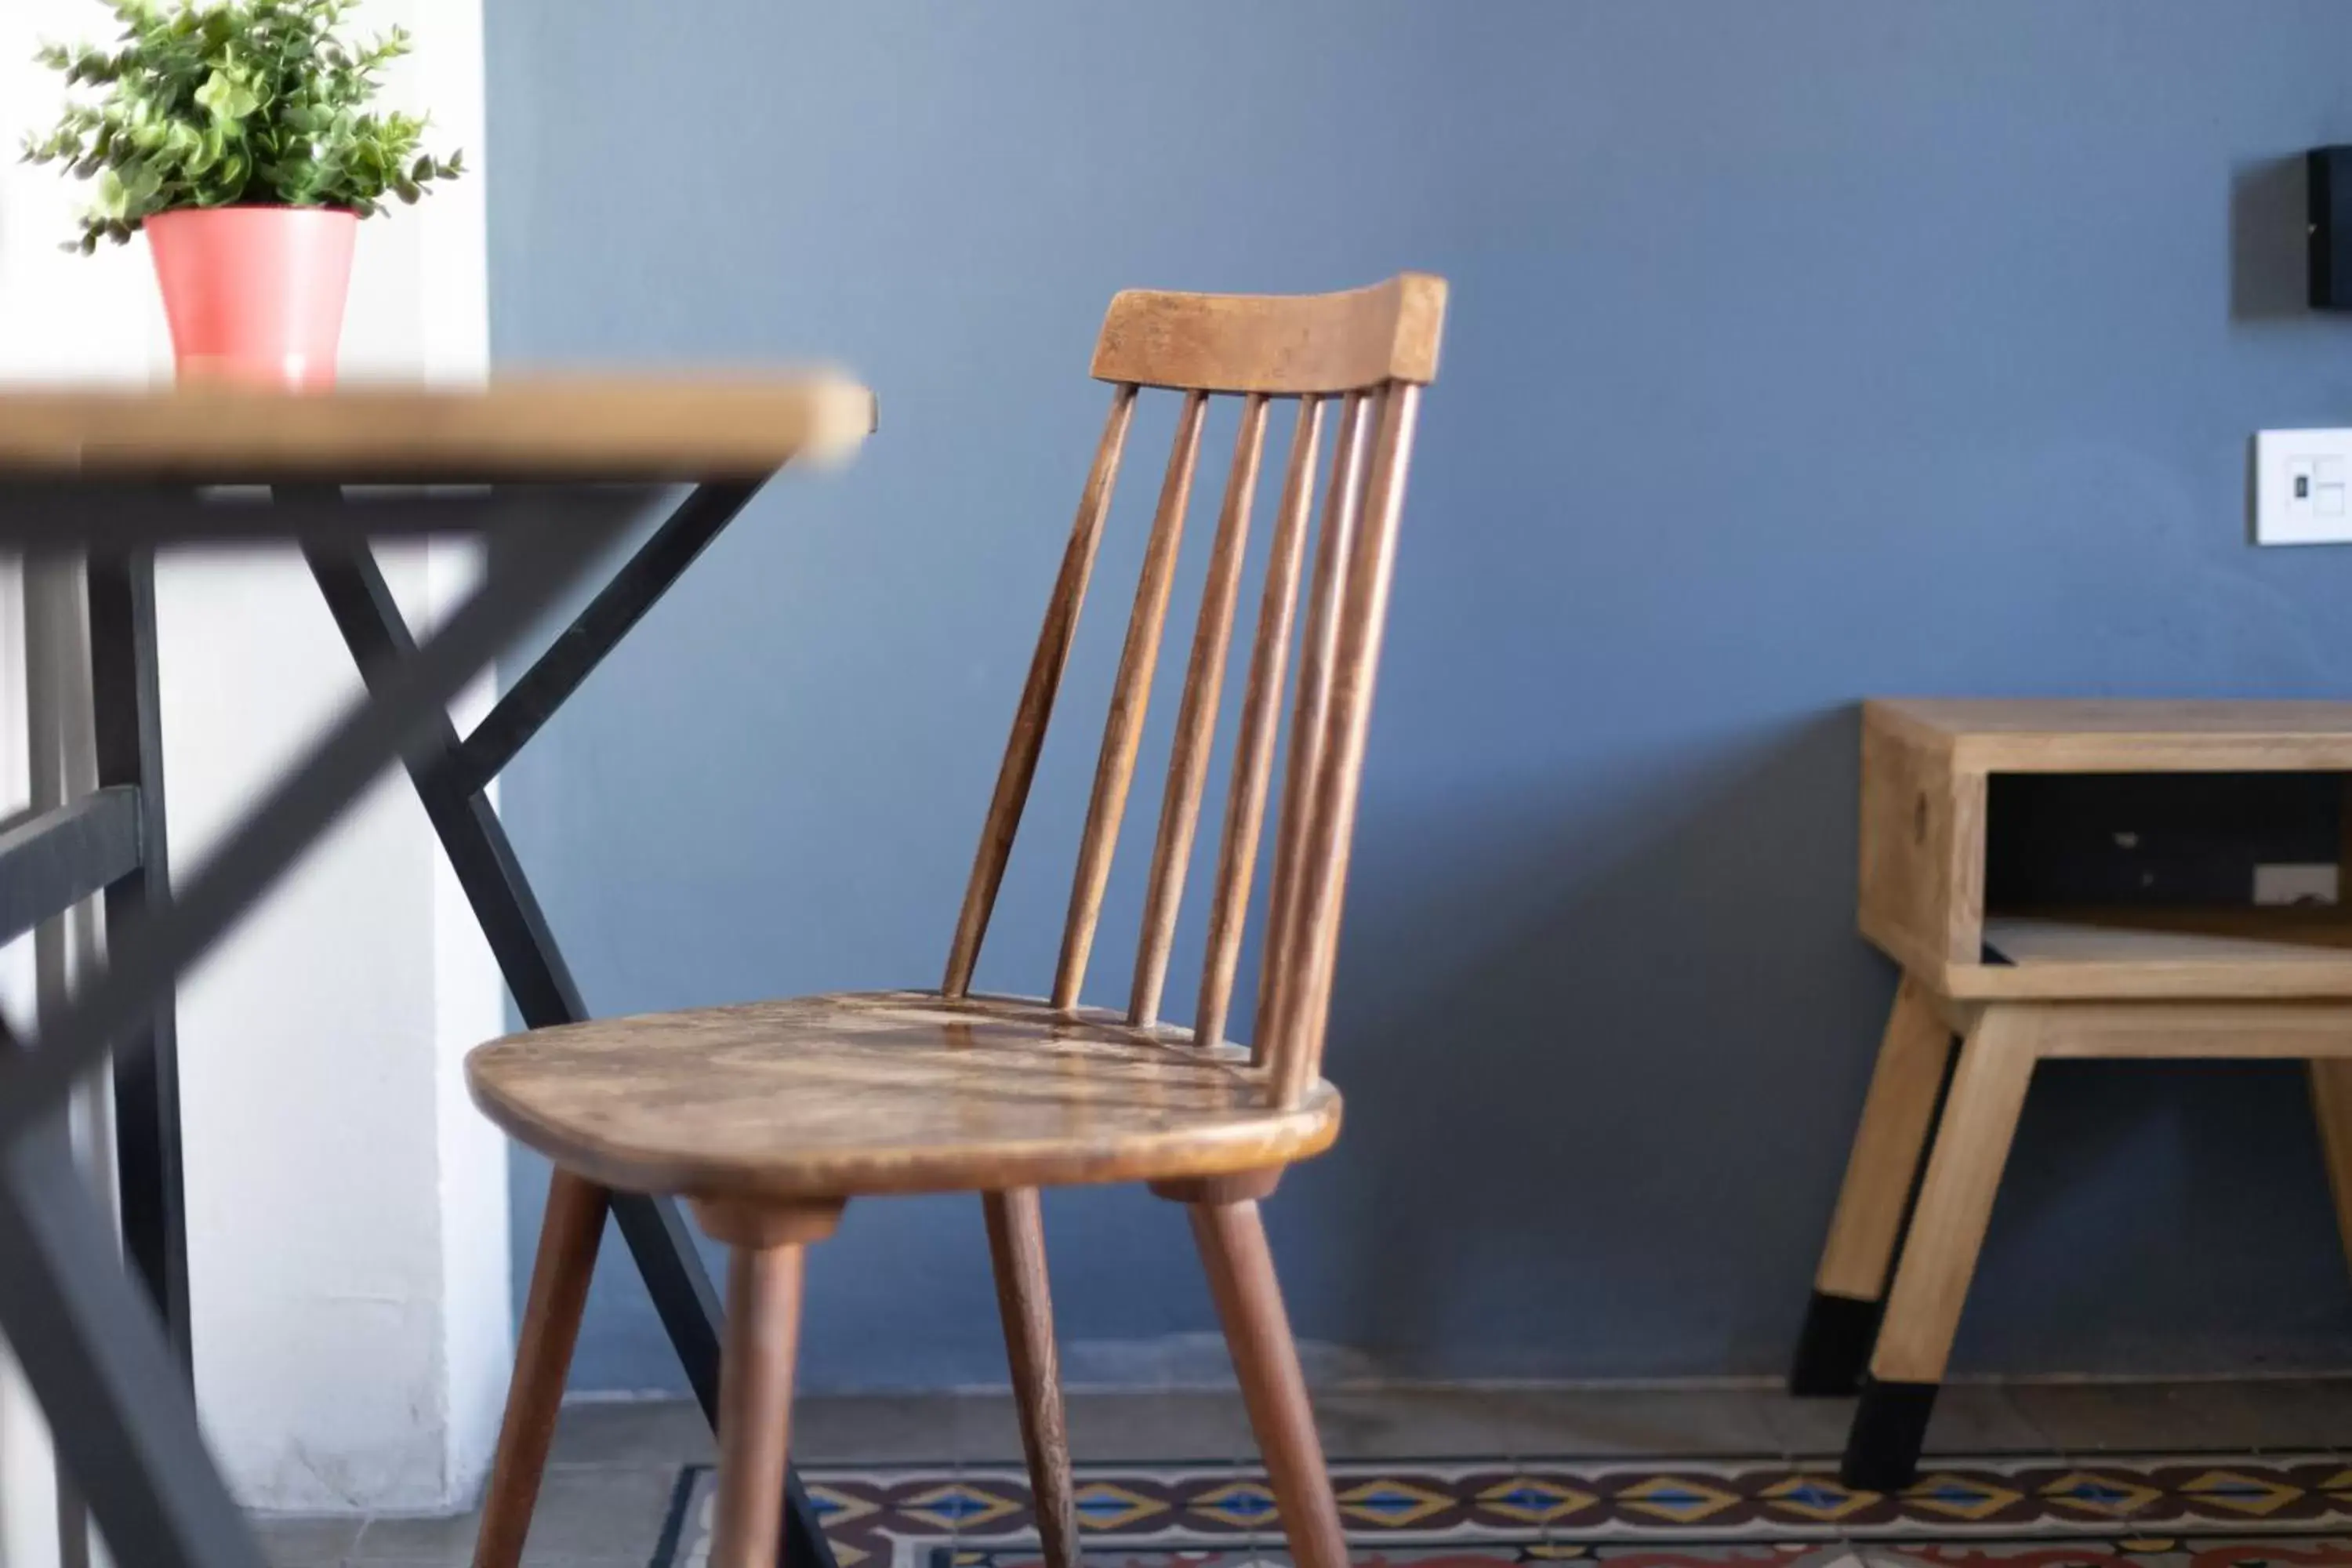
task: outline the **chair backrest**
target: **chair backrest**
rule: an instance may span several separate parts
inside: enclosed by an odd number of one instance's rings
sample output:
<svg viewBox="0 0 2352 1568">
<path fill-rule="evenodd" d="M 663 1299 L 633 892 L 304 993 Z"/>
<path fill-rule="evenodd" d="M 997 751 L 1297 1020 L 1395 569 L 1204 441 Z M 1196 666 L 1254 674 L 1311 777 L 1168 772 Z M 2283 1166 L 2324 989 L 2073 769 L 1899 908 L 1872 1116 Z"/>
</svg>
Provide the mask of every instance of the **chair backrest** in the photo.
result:
<svg viewBox="0 0 2352 1568">
<path fill-rule="evenodd" d="M 1033 779 L 1104 526 L 1139 389 L 1168 388 L 1184 395 L 1101 742 L 1051 1000 L 1058 1010 L 1077 1006 L 1137 760 L 1210 396 L 1240 396 L 1240 422 L 1179 709 L 1128 1012 L 1132 1024 L 1157 1022 L 1210 759 L 1271 402 L 1294 398 L 1298 405 L 1246 677 L 1194 1026 L 1200 1043 L 1223 1040 L 1268 796 L 1294 618 L 1321 469 L 1318 456 L 1336 404 L 1338 421 L 1292 696 L 1290 739 L 1280 803 L 1253 1053 L 1284 1102 L 1294 1102 L 1318 1077 L 1361 762 L 1420 391 L 1434 375 L 1447 292 L 1443 279 L 1409 273 L 1372 288 L 1322 296 L 1256 297 L 1126 291 L 1111 302 L 1091 372 L 1116 390 L 1031 664 L 960 917 L 942 990 L 966 994 Z"/>
</svg>

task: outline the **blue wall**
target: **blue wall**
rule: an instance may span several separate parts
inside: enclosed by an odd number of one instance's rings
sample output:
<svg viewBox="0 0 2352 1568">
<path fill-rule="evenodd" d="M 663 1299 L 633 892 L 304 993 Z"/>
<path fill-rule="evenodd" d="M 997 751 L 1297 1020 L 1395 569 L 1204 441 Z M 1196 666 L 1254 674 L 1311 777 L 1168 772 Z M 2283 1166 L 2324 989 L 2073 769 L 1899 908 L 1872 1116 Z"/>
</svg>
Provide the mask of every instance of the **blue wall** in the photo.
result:
<svg viewBox="0 0 2352 1568">
<path fill-rule="evenodd" d="M 1272 1216 L 1301 1331 L 1399 1375 L 1654 1375 L 1774 1370 L 1790 1344 L 1893 976 L 1853 935 L 1855 698 L 1873 692 L 2340 695 L 2352 689 L 2352 553 L 2249 549 L 2242 477 L 2250 432 L 2352 414 L 2352 334 L 2298 308 L 2302 148 L 2352 135 L 2352 6 L 2335 0 L 1622 0 L 1601 3 L 803 4 L 801 0 L 498 0 L 489 12 L 495 346 L 501 362 L 837 358 L 879 389 L 885 426 L 853 471 L 776 486 L 509 775 L 504 809 L 594 1008 L 611 1012 L 935 978 L 1006 722 L 1104 402 L 1082 374 L 1104 302 L 1121 285 L 1313 290 L 1424 267 L 1455 285 L 1443 375 L 1426 407 L 1371 753 L 1331 1064 L 1350 1101 L 1349 1137 L 1287 1185 Z M 2285 1068 L 2084 1067 L 2049 1070 L 2030 1110 L 1958 1359 L 1971 1370 L 2215 1368 L 2352 1361 L 2352 1308 L 2298 1079 Z M 977 1209 L 946 1201 L 866 1205 L 814 1261 L 806 1354 L 818 1387 L 1002 1380 Z M 1177 1215 L 1129 1191 L 1049 1200 L 1063 1325 L 1080 1377 L 1155 1376 L 1212 1318 Z M 1033 991 L 1045 982 L 1100 708 L 1170 411 L 1145 421 L 1065 713 L 982 979 Z M 641 1292 L 608 1265 L 576 1375 L 596 1388 L 674 1383 Z M 1137 812 L 1094 989 L 1119 996 L 1150 808 Z"/>
</svg>

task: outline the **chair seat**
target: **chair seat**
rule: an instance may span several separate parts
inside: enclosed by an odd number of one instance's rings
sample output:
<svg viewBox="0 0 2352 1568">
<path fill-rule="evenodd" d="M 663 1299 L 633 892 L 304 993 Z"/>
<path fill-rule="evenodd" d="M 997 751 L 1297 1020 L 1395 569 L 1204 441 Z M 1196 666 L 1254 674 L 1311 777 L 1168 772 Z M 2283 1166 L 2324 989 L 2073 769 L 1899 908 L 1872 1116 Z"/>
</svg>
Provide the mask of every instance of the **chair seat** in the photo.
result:
<svg viewBox="0 0 2352 1568">
<path fill-rule="evenodd" d="M 1318 1081 L 1295 1108 L 1274 1106 L 1267 1083 L 1239 1047 L 1200 1049 L 1183 1028 L 1131 1026 L 1105 1010 L 1056 1013 L 1042 1001 L 891 992 L 832 994 L 596 1021 L 519 1034 L 479 1047 L 467 1057 L 467 1081 L 478 1105 L 513 1137 L 600 1184 L 624 1190 L 709 1197 L 835 1198 L 873 1194 L 987 1190 L 1233 1173 L 1279 1166 L 1324 1151 L 1338 1135 L 1339 1095 Z"/>
</svg>

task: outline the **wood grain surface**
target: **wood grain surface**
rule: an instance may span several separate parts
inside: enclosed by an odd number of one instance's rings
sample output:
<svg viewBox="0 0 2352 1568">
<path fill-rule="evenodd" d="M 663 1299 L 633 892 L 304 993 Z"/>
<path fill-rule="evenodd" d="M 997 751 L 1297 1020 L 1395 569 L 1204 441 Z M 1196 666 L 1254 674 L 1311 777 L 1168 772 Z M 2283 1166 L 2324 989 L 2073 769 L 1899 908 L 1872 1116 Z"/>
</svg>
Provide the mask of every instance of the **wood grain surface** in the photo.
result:
<svg viewBox="0 0 2352 1568">
<path fill-rule="evenodd" d="M 1100 1009 L 1059 1015 L 1039 1001 L 901 992 L 838 994 L 607 1020 L 518 1034 L 477 1049 L 467 1059 L 468 1087 L 492 1121 L 562 1164 L 614 1187 L 706 1197 L 808 1198 L 1054 1185 L 1252 1171 L 1318 1153 L 1337 1137 L 1341 1110 L 1338 1092 L 1321 1084 L 1286 1110 L 1238 1047 L 1194 1048 L 1188 1030 L 1133 1027 Z"/>
<path fill-rule="evenodd" d="M 2152 908 L 1989 916 L 1984 923 L 1983 945 L 2007 963 L 1948 966 L 1942 979 L 1947 994 L 1960 999 L 2282 998 L 2352 996 L 2352 927 L 2336 910 L 2292 907 L 2214 909 Z"/>
<path fill-rule="evenodd" d="M 1887 1023 L 1832 1217 L 1830 1235 L 1815 1276 L 1815 1289 L 1824 1293 L 1864 1300 L 1883 1300 L 1922 1155 L 1927 1146 L 1954 1043 L 1951 1030 L 1931 1006 L 1925 986 L 1906 976 L 1901 984 Z"/>
<path fill-rule="evenodd" d="M 0 393 L 0 479 L 110 478 L 256 484 L 300 479 L 341 482 L 685 481 L 765 477 L 791 462 L 839 459 L 855 451 L 877 422 L 874 395 L 852 380 L 826 371 L 688 376 L 676 374 L 508 376 L 483 385 L 350 384 L 328 393 L 301 393 L 204 386 L 147 390 L 36 389 Z"/>
<path fill-rule="evenodd" d="M 1879 700 L 1864 704 L 1865 721 L 1897 730 L 1948 754 L 1953 768 L 1981 772 L 2096 772 L 2352 770 L 2352 702 L 2213 700 Z"/>
<path fill-rule="evenodd" d="M 1130 289 L 1116 296 L 1106 317 L 1093 364 L 1093 375 L 1104 381 L 1189 390 L 1291 395 L 1362 391 L 1392 380 L 1424 385 L 1434 379 L 1448 291 L 1444 279 L 1407 272 L 1369 288 L 1314 296 L 1213 295 Z"/>
</svg>

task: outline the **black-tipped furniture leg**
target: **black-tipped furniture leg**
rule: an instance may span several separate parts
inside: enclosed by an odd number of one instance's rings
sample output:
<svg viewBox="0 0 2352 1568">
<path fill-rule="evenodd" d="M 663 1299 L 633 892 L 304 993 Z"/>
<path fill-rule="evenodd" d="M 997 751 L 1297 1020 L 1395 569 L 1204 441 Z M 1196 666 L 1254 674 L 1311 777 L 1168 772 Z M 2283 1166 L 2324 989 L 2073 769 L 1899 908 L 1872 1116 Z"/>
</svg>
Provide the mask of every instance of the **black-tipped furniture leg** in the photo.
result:
<svg viewBox="0 0 2352 1568">
<path fill-rule="evenodd" d="M 1875 1342 L 1884 1308 L 1883 1301 L 1865 1300 L 1815 1290 L 1811 1295 L 1789 1380 L 1789 1393 L 1799 1397 L 1852 1395 L 1860 1390 Z"/>
<path fill-rule="evenodd" d="M 1939 1384 L 1932 1383 L 1897 1383 L 1868 1378 L 1864 1382 L 1841 1468 L 1841 1479 L 1847 1487 L 1883 1492 L 1899 1491 L 1916 1482 L 1921 1449 Z"/>
</svg>

